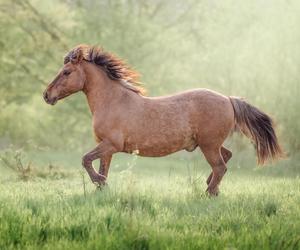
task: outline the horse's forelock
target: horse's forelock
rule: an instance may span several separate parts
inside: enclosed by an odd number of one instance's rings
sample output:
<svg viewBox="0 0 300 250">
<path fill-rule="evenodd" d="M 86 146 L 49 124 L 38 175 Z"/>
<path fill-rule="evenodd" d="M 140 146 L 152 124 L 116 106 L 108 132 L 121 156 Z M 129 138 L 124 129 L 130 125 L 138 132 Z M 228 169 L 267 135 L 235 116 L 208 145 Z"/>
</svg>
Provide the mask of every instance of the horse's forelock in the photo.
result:
<svg viewBox="0 0 300 250">
<path fill-rule="evenodd" d="M 87 60 L 87 56 L 89 53 L 90 46 L 83 44 L 77 46 L 67 53 L 64 58 L 64 64 L 68 63 L 69 62 L 73 59 L 76 59 L 80 53 L 81 55 L 82 53 L 83 59 Z"/>
<path fill-rule="evenodd" d="M 68 64 L 66 63 L 70 62 L 70 58 L 68 54 L 64 57 L 64 64 Z"/>
</svg>

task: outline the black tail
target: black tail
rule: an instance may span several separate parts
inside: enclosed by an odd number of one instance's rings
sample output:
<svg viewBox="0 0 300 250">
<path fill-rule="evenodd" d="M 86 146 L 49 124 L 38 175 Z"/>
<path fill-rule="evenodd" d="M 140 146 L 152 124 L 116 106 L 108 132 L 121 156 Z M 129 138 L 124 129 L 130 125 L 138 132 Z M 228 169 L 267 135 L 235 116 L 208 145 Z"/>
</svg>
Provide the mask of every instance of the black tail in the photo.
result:
<svg viewBox="0 0 300 250">
<path fill-rule="evenodd" d="M 278 141 L 273 125 L 271 118 L 266 114 L 248 103 L 240 98 L 234 97 L 230 97 L 231 102 L 234 110 L 236 124 L 244 134 L 248 137 L 252 139 L 255 145 L 258 159 L 258 164 L 263 164 L 269 159 L 276 159 L 282 157 L 283 153 Z"/>
</svg>

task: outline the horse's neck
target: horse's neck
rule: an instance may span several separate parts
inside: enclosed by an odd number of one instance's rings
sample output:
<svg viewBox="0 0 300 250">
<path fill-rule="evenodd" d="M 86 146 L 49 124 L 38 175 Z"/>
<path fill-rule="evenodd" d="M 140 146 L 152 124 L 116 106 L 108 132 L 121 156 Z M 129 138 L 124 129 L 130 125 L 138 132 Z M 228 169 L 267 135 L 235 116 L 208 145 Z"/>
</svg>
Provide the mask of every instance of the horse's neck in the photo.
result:
<svg viewBox="0 0 300 250">
<path fill-rule="evenodd" d="M 114 80 L 109 79 L 105 72 L 104 72 L 95 65 L 89 63 L 85 63 L 84 68 L 86 76 L 86 82 L 83 91 L 85 94 L 92 114 L 95 114 L 97 112 L 105 111 L 112 103 L 118 101 L 122 102 L 122 98 L 127 90 L 122 86 L 112 81 Z"/>
</svg>

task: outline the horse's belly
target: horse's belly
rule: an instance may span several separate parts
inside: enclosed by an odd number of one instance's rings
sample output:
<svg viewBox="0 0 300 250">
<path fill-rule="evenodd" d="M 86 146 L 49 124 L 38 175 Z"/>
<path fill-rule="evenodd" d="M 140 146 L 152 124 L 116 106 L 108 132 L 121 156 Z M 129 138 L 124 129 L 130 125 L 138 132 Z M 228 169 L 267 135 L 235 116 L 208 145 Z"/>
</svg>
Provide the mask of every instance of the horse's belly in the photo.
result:
<svg viewBox="0 0 300 250">
<path fill-rule="evenodd" d="M 172 147 L 143 147 L 140 149 L 138 149 L 135 151 L 137 155 L 143 156 L 146 157 L 160 157 L 165 156 L 170 154 L 181 150 L 183 148 L 179 147 L 174 147 L 174 146 Z"/>
<path fill-rule="evenodd" d="M 178 138 L 170 137 L 156 136 L 158 137 L 154 137 L 148 138 L 140 142 L 136 141 L 132 141 L 128 140 L 125 144 L 125 152 L 129 153 L 133 153 L 141 156 L 152 157 L 158 157 L 165 156 L 170 154 L 184 149 L 190 152 L 194 150 L 198 146 L 192 136 L 184 137 L 182 136 Z"/>
</svg>

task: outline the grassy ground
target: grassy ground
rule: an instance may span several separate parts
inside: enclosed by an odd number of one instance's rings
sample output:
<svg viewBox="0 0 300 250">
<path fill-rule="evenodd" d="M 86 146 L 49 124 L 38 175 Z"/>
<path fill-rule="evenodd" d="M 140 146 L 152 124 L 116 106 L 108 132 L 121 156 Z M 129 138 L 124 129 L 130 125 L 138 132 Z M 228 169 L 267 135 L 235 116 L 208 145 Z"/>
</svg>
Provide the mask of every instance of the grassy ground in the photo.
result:
<svg viewBox="0 0 300 250">
<path fill-rule="evenodd" d="M 296 176 L 272 174 L 269 169 L 257 170 L 250 169 L 246 171 L 230 165 L 229 170 L 221 185 L 221 195 L 216 198 L 209 198 L 204 194 L 206 177 L 209 173 L 209 167 L 201 160 L 188 159 L 185 155 L 158 159 L 138 159 L 133 156 L 121 156 L 114 160 L 109 180 L 109 186 L 101 191 L 96 189 L 89 181 L 88 177 L 80 170 L 80 156 L 57 155 L 57 162 L 50 158 L 52 154 L 35 160 L 35 164 L 47 161 L 62 164 L 61 168 L 44 169 L 44 175 L 33 171 L 27 181 L 23 181 L 14 173 L 3 169 L 0 186 L 0 249 L 300 249 L 300 218 L 299 214 L 300 198 L 300 178 Z M 234 159 L 232 165 L 236 165 L 239 159 Z"/>
</svg>

